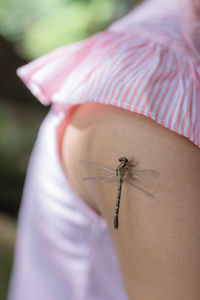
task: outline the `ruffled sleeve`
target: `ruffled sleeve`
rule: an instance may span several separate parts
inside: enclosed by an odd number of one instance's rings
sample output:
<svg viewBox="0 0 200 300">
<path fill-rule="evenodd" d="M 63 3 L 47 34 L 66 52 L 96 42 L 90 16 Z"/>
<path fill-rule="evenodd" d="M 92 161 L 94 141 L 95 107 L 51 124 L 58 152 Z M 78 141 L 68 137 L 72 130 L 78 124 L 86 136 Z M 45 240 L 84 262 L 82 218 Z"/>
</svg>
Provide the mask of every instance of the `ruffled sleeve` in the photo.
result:
<svg viewBox="0 0 200 300">
<path fill-rule="evenodd" d="M 43 105 L 48 105 L 52 103 L 71 104 L 81 103 L 85 101 L 103 101 L 108 99 L 108 90 L 113 87 L 107 85 L 112 82 L 109 80 L 113 77 L 118 78 L 121 73 L 126 69 L 128 74 L 134 67 L 134 60 L 138 59 L 143 56 L 144 52 L 148 55 L 149 63 L 151 54 L 149 53 L 152 47 L 152 42 L 135 34 L 134 36 L 128 36 L 124 33 L 117 33 L 110 31 L 105 31 L 92 36 L 87 39 L 80 42 L 65 46 L 55 50 L 17 69 L 18 75 L 29 89 Z M 114 99 L 113 94 L 109 96 L 111 101 Z M 127 84 L 124 78 L 122 83 Z"/>
<path fill-rule="evenodd" d="M 200 76 L 195 62 L 187 48 L 183 48 L 182 39 L 173 40 L 169 34 L 157 33 L 147 27 L 137 26 L 130 32 L 116 32 L 109 30 L 94 35 L 85 40 L 56 50 L 18 69 L 18 74 L 32 92 L 43 104 L 47 105 L 51 103 L 56 106 L 58 111 L 70 106 L 87 102 L 95 102 L 112 105 L 142 114 L 152 119 L 173 131 L 183 135 L 200 147 L 200 103 L 199 99 L 200 87 Z"/>
<path fill-rule="evenodd" d="M 59 48 L 47 54 L 42 56 L 27 64 L 17 69 L 17 74 L 32 93 L 41 103 L 45 105 L 49 105 L 52 101 L 55 94 L 61 87 L 63 83 L 67 78 L 68 74 L 73 67 L 72 67 L 75 63 L 76 54 L 80 49 L 81 41 L 76 43 Z"/>
</svg>

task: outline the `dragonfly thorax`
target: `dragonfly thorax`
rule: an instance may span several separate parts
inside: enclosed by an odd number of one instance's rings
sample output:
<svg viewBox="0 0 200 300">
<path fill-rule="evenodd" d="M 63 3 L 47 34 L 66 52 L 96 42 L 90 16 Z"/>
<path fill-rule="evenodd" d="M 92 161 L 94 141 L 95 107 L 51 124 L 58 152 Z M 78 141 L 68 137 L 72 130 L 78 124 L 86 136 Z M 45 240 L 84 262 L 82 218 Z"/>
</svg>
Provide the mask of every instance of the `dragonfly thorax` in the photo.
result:
<svg viewBox="0 0 200 300">
<path fill-rule="evenodd" d="M 128 168 L 128 159 L 125 157 L 121 157 L 120 159 L 119 157 L 120 164 L 116 170 L 115 169 L 116 173 L 116 177 L 117 175 L 119 179 L 122 180 L 123 180 L 123 179 Z"/>
</svg>

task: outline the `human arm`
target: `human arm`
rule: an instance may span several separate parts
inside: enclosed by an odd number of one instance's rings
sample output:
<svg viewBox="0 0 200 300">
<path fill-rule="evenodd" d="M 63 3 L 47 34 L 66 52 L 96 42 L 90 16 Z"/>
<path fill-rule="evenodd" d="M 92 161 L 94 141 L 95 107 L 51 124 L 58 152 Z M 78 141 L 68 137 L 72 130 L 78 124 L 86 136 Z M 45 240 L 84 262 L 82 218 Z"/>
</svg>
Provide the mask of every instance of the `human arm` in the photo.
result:
<svg viewBox="0 0 200 300">
<path fill-rule="evenodd" d="M 200 168 L 200 150 L 186 138 L 171 131 L 147 117 L 128 111 L 107 105 L 87 103 L 78 107 L 73 114 L 70 122 L 65 132 L 62 151 L 65 168 L 72 185 L 82 198 L 106 219 L 110 233 L 114 243 L 125 285 L 130 300 L 200 300 L 200 294 Z M 133 157 L 137 160 L 139 169 L 153 169 L 160 173 L 160 177 L 145 183 L 145 189 L 154 194 L 156 198 L 150 198 L 140 191 L 128 185 L 123 186 L 119 217 L 119 231 L 114 231 L 113 222 L 116 194 L 116 185 L 101 183 L 94 184 L 82 181 L 86 171 L 79 164 L 79 159 L 85 159 L 104 165 L 115 167 L 120 156 Z"/>
</svg>

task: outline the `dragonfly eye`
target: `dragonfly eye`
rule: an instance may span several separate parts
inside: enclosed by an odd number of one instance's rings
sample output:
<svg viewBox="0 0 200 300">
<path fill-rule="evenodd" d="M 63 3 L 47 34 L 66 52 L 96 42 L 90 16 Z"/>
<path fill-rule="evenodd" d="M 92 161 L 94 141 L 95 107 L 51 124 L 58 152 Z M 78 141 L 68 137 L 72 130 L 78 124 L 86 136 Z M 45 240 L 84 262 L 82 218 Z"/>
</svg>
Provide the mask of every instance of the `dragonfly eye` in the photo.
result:
<svg viewBox="0 0 200 300">
<path fill-rule="evenodd" d="M 124 161 L 126 164 L 128 161 L 129 160 L 125 157 L 123 157 L 119 158 L 120 163 L 121 162 Z"/>
</svg>

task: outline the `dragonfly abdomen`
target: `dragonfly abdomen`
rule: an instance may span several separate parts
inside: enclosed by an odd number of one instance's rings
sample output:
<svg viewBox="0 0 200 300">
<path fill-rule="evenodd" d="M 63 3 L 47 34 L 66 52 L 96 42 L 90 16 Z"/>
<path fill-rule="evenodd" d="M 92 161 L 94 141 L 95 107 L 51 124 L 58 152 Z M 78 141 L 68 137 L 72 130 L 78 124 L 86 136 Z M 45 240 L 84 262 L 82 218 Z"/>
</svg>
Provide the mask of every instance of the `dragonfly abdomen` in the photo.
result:
<svg viewBox="0 0 200 300">
<path fill-rule="evenodd" d="M 119 182 L 117 196 L 116 204 L 115 208 L 114 221 L 114 229 L 116 229 L 117 231 L 118 227 L 118 219 L 119 211 L 120 201 L 121 195 L 122 183 L 123 181 L 120 177 Z"/>
</svg>

